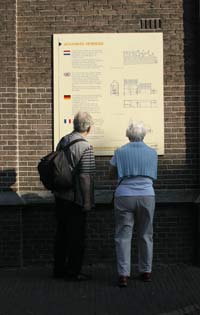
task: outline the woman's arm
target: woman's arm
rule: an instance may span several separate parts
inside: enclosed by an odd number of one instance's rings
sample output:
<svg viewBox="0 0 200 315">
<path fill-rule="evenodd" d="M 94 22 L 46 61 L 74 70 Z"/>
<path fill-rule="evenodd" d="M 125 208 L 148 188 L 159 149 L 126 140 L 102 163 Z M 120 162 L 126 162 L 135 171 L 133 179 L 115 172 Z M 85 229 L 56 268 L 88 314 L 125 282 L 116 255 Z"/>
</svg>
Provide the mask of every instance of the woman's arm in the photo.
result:
<svg viewBox="0 0 200 315">
<path fill-rule="evenodd" d="M 117 177 L 117 167 L 111 165 L 110 168 L 109 173 L 109 177 L 112 179 L 116 179 Z"/>
</svg>

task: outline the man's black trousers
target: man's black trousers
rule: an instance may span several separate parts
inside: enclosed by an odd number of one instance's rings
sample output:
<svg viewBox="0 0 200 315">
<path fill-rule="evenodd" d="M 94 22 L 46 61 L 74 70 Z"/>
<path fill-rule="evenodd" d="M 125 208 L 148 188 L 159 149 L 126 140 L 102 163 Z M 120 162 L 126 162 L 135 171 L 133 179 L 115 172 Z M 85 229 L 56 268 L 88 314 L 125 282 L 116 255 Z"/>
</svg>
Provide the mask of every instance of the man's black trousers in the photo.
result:
<svg viewBox="0 0 200 315">
<path fill-rule="evenodd" d="M 54 265 L 54 275 L 61 275 L 66 272 L 70 274 L 77 275 L 81 272 L 81 269 L 83 260 L 85 244 L 86 213 L 87 212 L 83 212 L 82 207 L 72 202 L 62 199 L 56 198 L 56 215 L 57 225 L 55 242 Z"/>
</svg>

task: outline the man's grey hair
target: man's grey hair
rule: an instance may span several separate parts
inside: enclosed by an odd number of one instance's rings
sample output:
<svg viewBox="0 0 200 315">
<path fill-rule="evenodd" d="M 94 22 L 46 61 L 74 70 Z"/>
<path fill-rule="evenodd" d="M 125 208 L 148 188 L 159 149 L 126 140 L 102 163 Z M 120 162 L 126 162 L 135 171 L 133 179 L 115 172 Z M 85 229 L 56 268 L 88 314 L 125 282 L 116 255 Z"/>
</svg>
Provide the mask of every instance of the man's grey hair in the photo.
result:
<svg viewBox="0 0 200 315">
<path fill-rule="evenodd" d="M 88 131 L 89 128 L 93 125 L 93 121 L 91 115 L 89 113 L 85 112 L 78 112 L 74 117 L 73 123 L 74 127 L 74 130 L 78 132 L 83 132 Z"/>
<path fill-rule="evenodd" d="M 129 139 L 131 141 L 143 141 L 144 138 L 147 132 L 147 130 L 142 123 L 131 123 L 128 127 L 126 131 L 126 135 Z"/>
</svg>

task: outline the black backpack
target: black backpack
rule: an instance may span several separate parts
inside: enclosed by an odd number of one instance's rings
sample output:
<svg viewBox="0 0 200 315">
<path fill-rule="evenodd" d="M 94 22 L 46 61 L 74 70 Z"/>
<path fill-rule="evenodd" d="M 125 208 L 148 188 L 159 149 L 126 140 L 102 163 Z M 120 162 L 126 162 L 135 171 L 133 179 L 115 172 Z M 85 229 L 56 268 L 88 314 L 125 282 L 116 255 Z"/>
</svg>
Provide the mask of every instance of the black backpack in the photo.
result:
<svg viewBox="0 0 200 315">
<path fill-rule="evenodd" d="M 40 179 L 43 184 L 45 188 L 51 191 L 65 191 L 73 188 L 74 184 L 74 177 L 78 169 L 79 163 L 73 168 L 70 158 L 70 149 L 69 151 L 70 146 L 77 142 L 82 141 L 87 141 L 84 139 L 76 139 L 71 142 L 67 145 L 57 151 L 54 151 L 43 157 L 38 164 L 38 170 L 40 177 Z"/>
</svg>

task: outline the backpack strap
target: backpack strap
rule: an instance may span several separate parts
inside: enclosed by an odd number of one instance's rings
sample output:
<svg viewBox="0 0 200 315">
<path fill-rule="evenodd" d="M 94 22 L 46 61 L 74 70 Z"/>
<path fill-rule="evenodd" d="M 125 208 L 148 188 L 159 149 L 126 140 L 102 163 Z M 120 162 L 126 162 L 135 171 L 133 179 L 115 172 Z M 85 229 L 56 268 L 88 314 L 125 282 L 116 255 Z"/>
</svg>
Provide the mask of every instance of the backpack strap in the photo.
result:
<svg viewBox="0 0 200 315">
<path fill-rule="evenodd" d="M 69 147 L 77 142 L 86 141 L 85 139 L 81 138 L 77 139 L 76 139 L 72 141 L 64 147 L 64 149 L 68 149 Z"/>
<path fill-rule="evenodd" d="M 60 150 L 63 150 L 65 153 L 70 164 L 73 165 L 71 158 L 70 153 L 68 149 L 74 144 L 78 142 L 84 141 L 85 142 L 87 141 L 83 138 L 79 138 L 77 139 L 76 139 L 70 142 L 66 145 L 64 147 L 64 145 L 62 146 L 61 144 Z M 78 169 L 81 158 L 80 158 L 76 165 L 73 168 L 77 170 Z"/>
<path fill-rule="evenodd" d="M 84 141 L 86 142 L 87 141 L 83 138 L 79 138 L 72 141 L 67 144 L 64 144 L 65 138 L 66 137 L 63 137 L 60 142 L 60 146 L 59 150 L 64 150 L 69 148 L 69 147 L 77 142 Z"/>
</svg>

